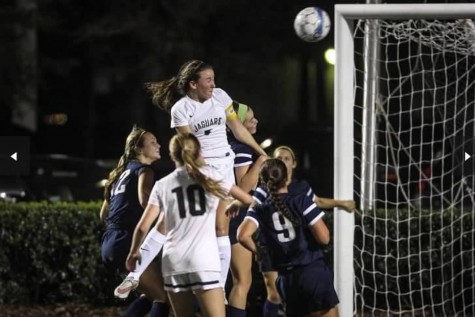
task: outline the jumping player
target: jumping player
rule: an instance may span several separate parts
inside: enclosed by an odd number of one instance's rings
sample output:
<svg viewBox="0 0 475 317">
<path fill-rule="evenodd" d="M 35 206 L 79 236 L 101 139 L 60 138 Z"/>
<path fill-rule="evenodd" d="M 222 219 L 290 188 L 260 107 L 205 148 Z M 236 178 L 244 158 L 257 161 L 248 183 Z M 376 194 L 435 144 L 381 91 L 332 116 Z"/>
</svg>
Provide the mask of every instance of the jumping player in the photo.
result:
<svg viewBox="0 0 475 317">
<path fill-rule="evenodd" d="M 248 145 L 257 153 L 263 155 L 267 155 L 239 120 L 232 106 L 232 100 L 226 92 L 215 85 L 215 74 L 211 65 L 199 60 L 191 60 L 181 66 L 176 76 L 168 80 L 155 83 L 148 83 L 147 86 L 152 97 L 152 102 L 158 107 L 171 115 L 171 127 L 176 129 L 178 133 L 192 133 L 197 137 L 201 145 L 202 154 L 207 165 L 217 169 L 226 181 L 234 182 L 234 171 L 233 166 L 234 154 L 228 142 L 226 131 L 227 126 L 238 141 Z M 221 284 L 224 290 L 230 263 L 231 249 L 228 233 L 229 227 L 229 219 L 224 211 L 228 202 L 221 200 L 218 206 L 216 225 L 216 233 L 219 249 L 222 269 Z"/>
</svg>

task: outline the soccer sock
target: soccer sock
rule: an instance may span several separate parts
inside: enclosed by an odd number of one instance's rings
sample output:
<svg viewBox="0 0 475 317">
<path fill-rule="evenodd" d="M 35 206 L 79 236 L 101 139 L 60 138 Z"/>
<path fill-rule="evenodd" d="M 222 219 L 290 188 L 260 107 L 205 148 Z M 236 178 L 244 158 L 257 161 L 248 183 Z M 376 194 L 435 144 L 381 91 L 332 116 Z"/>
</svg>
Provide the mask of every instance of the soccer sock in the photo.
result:
<svg viewBox="0 0 475 317">
<path fill-rule="evenodd" d="M 275 304 L 271 302 L 268 300 L 267 299 L 264 303 L 263 308 L 263 317 L 277 317 L 278 315 L 279 304 Z"/>
<path fill-rule="evenodd" d="M 201 307 L 198 299 L 197 296 L 193 296 L 193 311 L 196 313 L 194 314 L 199 316 L 203 315 L 201 313 Z"/>
<path fill-rule="evenodd" d="M 139 280 L 141 275 L 161 250 L 165 241 L 166 237 L 154 228 L 147 234 L 147 235 L 140 247 L 141 260 L 139 264 L 138 262 L 134 271 L 129 273 L 127 277 L 131 277 L 135 280 Z"/>
<path fill-rule="evenodd" d="M 133 301 L 128 307 L 123 316 L 126 317 L 142 317 L 146 315 L 150 310 L 152 306 L 152 302 L 149 300 L 144 296 L 140 296 L 140 297 Z"/>
<path fill-rule="evenodd" d="M 152 309 L 151 307 L 150 313 L 150 317 L 168 317 L 169 315 L 169 306 L 167 303 L 159 302 L 153 302 Z"/>
<path fill-rule="evenodd" d="M 234 306 L 227 305 L 226 308 L 227 309 L 226 316 L 229 317 L 246 317 L 246 310 L 241 309 L 233 307 Z"/>
<path fill-rule="evenodd" d="M 229 238 L 229 236 L 219 236 L 221 237 L 217 237 L 217 241 L 220 259 L 221 265 L 221 278 L 220 283 L 223 288 L 225 287 L 231 260 L 231 246 Z"/>
</svg>

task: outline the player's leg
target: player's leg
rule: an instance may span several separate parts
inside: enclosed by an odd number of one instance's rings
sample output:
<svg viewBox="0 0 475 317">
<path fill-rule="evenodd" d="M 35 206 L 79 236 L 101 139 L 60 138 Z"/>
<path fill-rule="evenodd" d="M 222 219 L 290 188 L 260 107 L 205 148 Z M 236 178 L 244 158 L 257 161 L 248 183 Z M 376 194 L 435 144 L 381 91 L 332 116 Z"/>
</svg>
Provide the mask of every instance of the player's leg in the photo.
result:
<svg viewBox="0 0 475 317">
<path fill-rule="evenodd" d="M 233 286 L 229 295 L 228 312 L 228 317 L 241 317 L 246 315 L 247 296 L 252 283 L 252 252 L 246 249 L 239 243 L 232 244 L 231 269 L 233 280 Z"/>
<path fill-rule="evenodd" d="M 166 276 L 164 277 L 165 285 L 165 289 L 167 292 L 176 317 L 187 317 L 194 316 L 196 305 L 194 299 L 196 298 L 200 304 L 202 313 L 206 317 L 225 317 L 224 298 L 224 294 L 219 281 L 220 275 L 220 271 L 202 271 Z"/>
<path fill-rule="evenodd" d="M 164 289 L 164 284 L 161 272 L 161 267 L 159 261 L 153 261 L 146 269 L 142 275 L 138 287 L 139 292 L 145 294 L 149 299 L 153 301 L 152 309 L 150 315 L 152 317 L 167 317 L 169 308 L 168 297 Z"/>
<path fill-rule="evenodd" d="M 219 286 L 218 288 L 209 289 L 205 290 L 200 290 L 194 291 L 197 297 L 201 307 L 201 311 L 205 317 L 222 317 L 226 316 L 225 311 L 224 298 L 224 294 Z"/>
<path fill-rule="evenodd" d="M 276 282 L 278 275 L 277 271 L 264 271 L 262 273 L 265 286 L 266 287 L 267 297 L 263 307 L 263 317 L 276 317 L 278 314 L 279 305 L 281 304 L 281 299 L 277 290 L 275 281 Z"/>
<path fill-rule="evenodd" d="M 194 295 L 192 291 L 185 291 L 177 292 L 167 291 L 168 295 L 175 317 L 195 317 L 195 311 L 193 303 Z M 223 314 L 221 317 L 225 316 Z"/>
<path fill-rule="evenodd" d="M 163 221 L 158 221 L 156 227 L 149 231 L 140 248 L 141 261 L 136 266 L 135 270 L 129 273 L 125 279 L 121 283 L 114 291 L 114 295 L 119 298 L 125 299 L 138 285 L 141 276 L 159 253 L 162 248 L 165 241 L 165 233 Z"/>
<path fill-rule="evenodd" d="M 140 317 L 144 316 L 148 314 L 152 306 L 152 301 L 145 296 L 141 295 L 131 303 L 128 305 L 122 316 L 125 317 L 136 317 L 140 316 Z"/>
<path fill-rule="evenodd" d="M 231 246 L 228 233 L 229 229 L 229 217 L 225 213 L 225 209 L 228 203 L 228 202 L 224 200 L 220 200 L 217 210 L 216 217 L 216 233 L 221 266 L 221 277 L 220 281 L 223 288 L 224 288 L 229 270 L 231 257 Z"/>
<path fill-rule="evenodd" d="M 217 208 L 216 219 L 216 233 L 221 265 L 221 284 L 224 290 L 229 270 L 231 257 L 231 246 L 229 236 L 229 230 L 230 218 L 226 215 L 225 210 L 230 201 L 220 200 Z M 226 181 L 232 183 L 234 182 L 234 161 L 231 159 L 220 163 L 220 164 L 213 165 Z"/>
</svg>

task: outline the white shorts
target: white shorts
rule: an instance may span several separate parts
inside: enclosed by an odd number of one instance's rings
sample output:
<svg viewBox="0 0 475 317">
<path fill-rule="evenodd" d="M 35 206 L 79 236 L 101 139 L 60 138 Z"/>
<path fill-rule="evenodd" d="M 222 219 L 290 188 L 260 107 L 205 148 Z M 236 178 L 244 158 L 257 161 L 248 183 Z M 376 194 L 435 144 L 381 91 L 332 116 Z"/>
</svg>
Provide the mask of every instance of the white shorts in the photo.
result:
<svg viewBox="0 0 475 317">
<path fill-rule="evenodd" d="M 210 162 L 206 162 L 208 166 L 212 167 L 213 168 L 223 177 L 223 181 L 230 183 L 235 184 L 234 165 L 234 161 L 232 158 L 231 160 L 227 159 L 228 160 L 223 160 L 219 162 L 218 161 L 210 160 Z"/>
<path fill-rule="evenodd" d="M 168 276 L 164 276 L 164 287 L 165 291 L 173 292 L 174 293 L 188 291 L 205 290 L 217 288 L 221 287 L 220 284 L 221 273 L 218 271 L 202 271 L 200 272 L 193 272 L 181 274 L 172 275 Z"/>
</svg>

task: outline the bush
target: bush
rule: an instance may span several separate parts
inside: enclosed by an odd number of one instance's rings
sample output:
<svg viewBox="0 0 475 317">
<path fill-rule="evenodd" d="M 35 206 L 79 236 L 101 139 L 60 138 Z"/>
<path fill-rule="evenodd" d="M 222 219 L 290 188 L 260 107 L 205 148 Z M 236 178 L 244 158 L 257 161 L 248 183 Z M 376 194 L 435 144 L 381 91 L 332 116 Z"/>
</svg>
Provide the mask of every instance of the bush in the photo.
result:
<svg viewBox="0 0 475 317">
<path fill-rule="evenodd" d="M 36 202 L 14 204 L 0 203 L 0 279 L 2 286 L 0 290 L 0 304 L 40 304 L 73 301 L 94 303 L 99 302 L 104 303 L 113 300 L 111 290 L 120 277 L 112 277 L 105 270 L 100 259 L 100 241 L 103 230 L 103 226 L 99 219 L 100 202 L 78 203 L 57 203 Z"/>
</svg>

